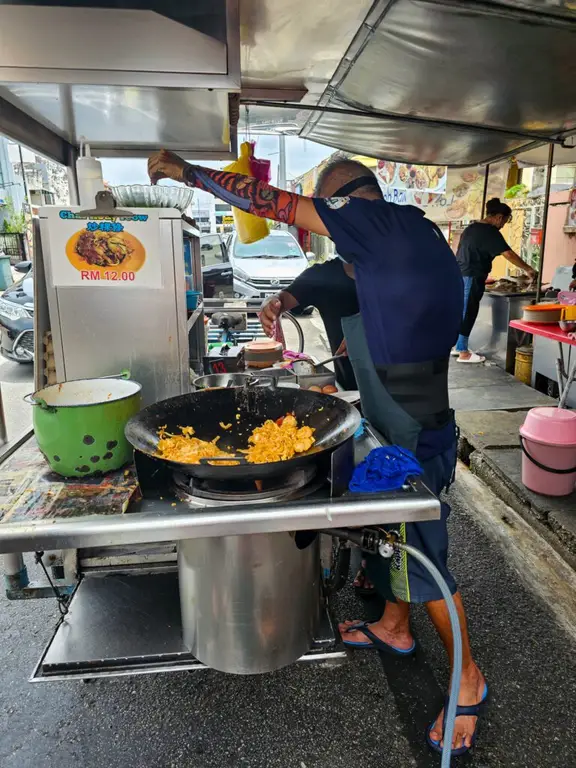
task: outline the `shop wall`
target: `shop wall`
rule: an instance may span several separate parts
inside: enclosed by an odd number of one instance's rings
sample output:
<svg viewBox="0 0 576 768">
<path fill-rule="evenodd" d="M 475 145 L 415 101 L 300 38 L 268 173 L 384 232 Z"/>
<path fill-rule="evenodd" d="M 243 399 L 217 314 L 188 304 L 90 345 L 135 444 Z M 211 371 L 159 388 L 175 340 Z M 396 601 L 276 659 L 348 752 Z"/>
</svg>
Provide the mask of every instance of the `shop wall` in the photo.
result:
<svg viewBox="0 0 576 768">
<path fill-rule="evenodd" d="M 569 194 L 569 190 L 551 193 L 548 214 L 543 276 L 543 283 L 551 280 L 557 266 L 572 265 L 576 259 L 576 234 L 569 235 L 563 231 L 567 215 Z"/>
</svg>

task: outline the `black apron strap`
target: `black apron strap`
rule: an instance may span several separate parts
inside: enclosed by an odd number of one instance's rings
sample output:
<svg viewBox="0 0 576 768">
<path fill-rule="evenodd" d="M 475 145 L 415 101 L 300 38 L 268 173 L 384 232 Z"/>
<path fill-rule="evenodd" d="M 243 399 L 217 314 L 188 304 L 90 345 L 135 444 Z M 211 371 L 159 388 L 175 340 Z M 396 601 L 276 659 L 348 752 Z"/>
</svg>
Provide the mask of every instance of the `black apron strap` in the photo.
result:
<svg viewBox="0 0 576 768">
<path fill-rule="evenodd" d="M 439 429 L 448 423 L 450 419 L 450 413 L 448 391 L 448 377 L 449 357 L 419 363 L 384 365 L 375 366 L 380 380 L 395 402 L 401 407 L 425 429 Z"/>
</svg>

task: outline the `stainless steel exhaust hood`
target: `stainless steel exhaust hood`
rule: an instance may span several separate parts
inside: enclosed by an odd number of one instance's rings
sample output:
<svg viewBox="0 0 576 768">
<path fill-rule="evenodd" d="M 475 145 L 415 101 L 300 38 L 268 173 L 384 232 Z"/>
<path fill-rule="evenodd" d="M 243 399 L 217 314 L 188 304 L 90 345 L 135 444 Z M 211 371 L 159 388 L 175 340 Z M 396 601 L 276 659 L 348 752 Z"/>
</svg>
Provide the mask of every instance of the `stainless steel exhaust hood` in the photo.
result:
<svg viewBox="0 0 576 768">
<path fill-rule="evenodd" d="M 177 0 L 152 0 L 136 3 L 131 0 L 36 0 L 0 4 L 0 97 L 76 146 L 83 135 L 99 155 L 140 155 L 160 145 L 201 157 L 216 159 L 230 157 L 228 94 L 240 90 L 240 56 L 238 0 L 197 0 L 193 3 L 182 3 Z"/>
</svg>

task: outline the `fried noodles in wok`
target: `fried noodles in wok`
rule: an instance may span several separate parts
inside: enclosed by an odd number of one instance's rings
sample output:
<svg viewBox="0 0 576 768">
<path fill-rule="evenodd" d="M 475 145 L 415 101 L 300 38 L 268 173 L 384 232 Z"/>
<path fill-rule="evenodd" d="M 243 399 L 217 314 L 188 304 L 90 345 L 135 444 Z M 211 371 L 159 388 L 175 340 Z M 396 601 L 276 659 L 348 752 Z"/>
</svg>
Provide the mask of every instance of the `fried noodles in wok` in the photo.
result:
<svg viewBox="0 0 576 768">
<path fill-rule="evenodd" d="M 307 452 L 316 441 L 313 435 L 314 429 L 308 426 L 298 427 L 297 420 L 293 414 L 289 414 L 276 421 L 268 420 L 261 426 L 254 429 L 248 440 L 248 448 L 238 452 L 245 455 L 248 463 L 261 464 L 289 460 L 296 454 Z M 194 428 L 189 427 L 180 427 L 181 435 L 173 435 L 167 432 L 165 427 L 161 427 L 158 432 L 159 440 L 157 448 L 158 457 L 171 461 L 190 464 L 199 464 L 201 459 L 220 458 L 233 455 L 217 447 L 218 436 L 211 441 L 205 441 L 194 437 Z M 235 465 L 234 461 L 217 463 L 220 467 Z"/>
</svg>

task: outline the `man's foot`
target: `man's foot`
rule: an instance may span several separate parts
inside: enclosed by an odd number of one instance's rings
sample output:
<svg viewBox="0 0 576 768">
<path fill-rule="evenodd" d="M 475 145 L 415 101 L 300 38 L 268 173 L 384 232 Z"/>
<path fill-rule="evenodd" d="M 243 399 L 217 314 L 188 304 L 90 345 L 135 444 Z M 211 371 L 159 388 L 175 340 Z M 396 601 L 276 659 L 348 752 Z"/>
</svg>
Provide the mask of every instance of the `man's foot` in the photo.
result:
<svg viewBox="0 0 576 768">
<path fill-rule="evenodd" d="M 484 677 L 475 663 L 467 673 L 463 671 L 458 702 L 458 706 L 472 706 L 477 705 L 482 701 L 485 694 L 486 682 Z M 456 717 L 452 745 L 452 749 L 468 748 L 472 746 L 477 723 L 478 717 L 470 715 L 461 715 Z M 443 746 L 443 729 L 444 707 L 429 732 L 430 739 L 441 747 Z"/>
<path fill-rule="evenodd" d="M 375 593 L 375 589 L 374 586 L 366 574 L 364 566 L 361 566 L 357 573 L 353 582 L 353 586 L 357 593 L 363 596 L 369 596 Z"/>
<path fill-rule="evenodd" d="M 415 649 L 415 642 L 409 630 L 404 628 L 392 630 L 387 628 L 381 620 L 369 624 L 369 630 L 375 637 L 387 646 L 401 653 L 409 653 Z M 339 624 L 339 628 L 340 632 L 345 639 L 345 643 L 352 646 L 357 644 L 360 647 L 366 647 L 366 643 L 370 644 L 370 640 L 362 630 L 354 631 L 350 628 L 364 623 L 360 620 L 355 621 L 346 621 Z"/>
<path fill-rule="evenodd" d="M 486 359 L 485 357 L 474 352 L 466 351 L 468 352 L 460 352 L 457 361 L 458 363 L 477 364 L 484 363 Z"/>
</svg>

